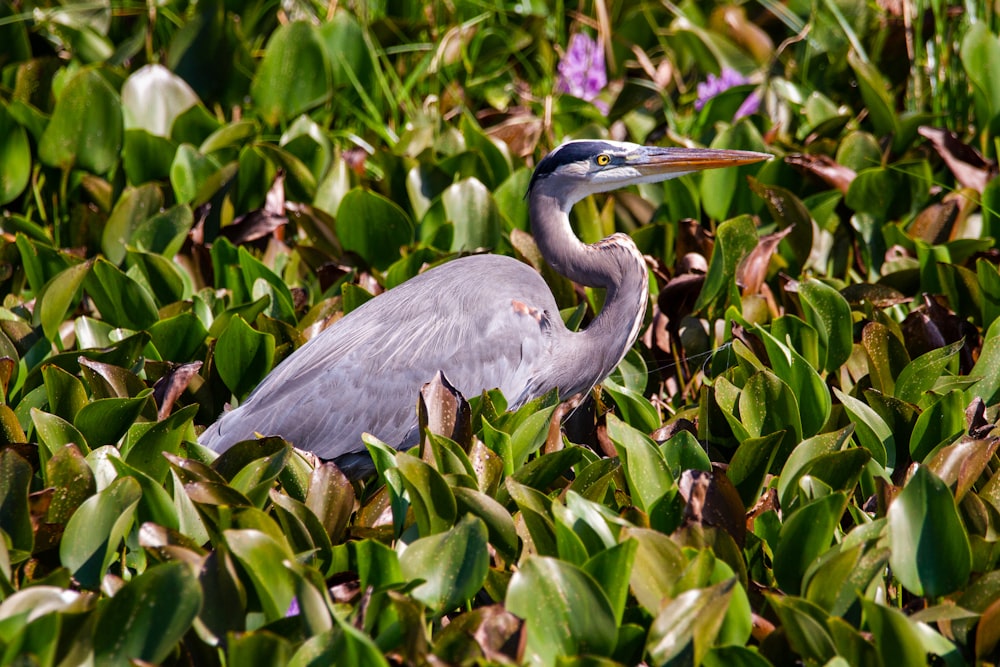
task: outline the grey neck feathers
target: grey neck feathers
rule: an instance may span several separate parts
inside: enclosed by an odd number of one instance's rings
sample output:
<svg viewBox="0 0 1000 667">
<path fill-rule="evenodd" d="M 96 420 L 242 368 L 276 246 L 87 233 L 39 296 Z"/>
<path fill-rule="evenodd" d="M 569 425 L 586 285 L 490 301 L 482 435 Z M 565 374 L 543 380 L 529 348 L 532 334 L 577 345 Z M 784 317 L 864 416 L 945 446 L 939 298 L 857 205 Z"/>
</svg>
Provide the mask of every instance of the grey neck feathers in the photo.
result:
<svg viewBox="0 0 1000 667">
<path fill-rule="evenodd" d="M 571 354 L 587 372 L 580 375 L 594 375 L 600 365 L 600 377 L 590 380 L 588 386 L 570 388 L 561 386 L 564 396 L 585 390 L 605 377 L 621 360 L 636 338 L 645 312 L 648 295 L 648 275 L 643 258 L 630 238 L 622 234 L 616 234 L 592 245 L 584 244 L 573 234 L 567 213 L 571 205 L 543 192 L 533 192 L 529 202 L 533 234 L 542 254 L 554 269 L 579 284 L 607 289 L 605 303 L 600 313 L 580 336 Z"/>
</svg>

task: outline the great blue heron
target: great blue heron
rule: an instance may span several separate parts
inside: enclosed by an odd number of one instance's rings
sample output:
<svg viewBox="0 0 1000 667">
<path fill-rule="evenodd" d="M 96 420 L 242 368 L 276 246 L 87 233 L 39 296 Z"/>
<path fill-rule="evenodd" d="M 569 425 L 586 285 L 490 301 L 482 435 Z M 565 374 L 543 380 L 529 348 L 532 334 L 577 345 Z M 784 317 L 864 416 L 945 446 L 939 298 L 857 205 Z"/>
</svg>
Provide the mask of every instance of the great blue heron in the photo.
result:
<svg viewBox="0 0 1000 667">
<path fill-rule="evenodd" d="M 425 272 L 365 303 L 294 352 L 266 377 L 241 406 L 225 414 L 201 435 L 200 443 L 218 452 L 259 435 L 276 435 L 325 459 L 335 459 L 348 474 L 367 459 L 361 435 L 368 432 L 401 449 L 418 443 L 416 398 L 421 386 L 441 371 L 467 397 L 498 387 L 514 408 L 555 388 L 563 398 L 590 390 L 615 368 L 637 337 L 648 299 L 647 268 L 640 252 L 628 236 L 616 233 L 593 245 L 583 244 L 572 232 L 568 214 L 573 205 L 586 196 L 634 184 L 660 181 L 699 170 L 765 161 L 770 155 L 743 151 L 647 147 L 631 143 L 583 140 L 565 143 L 540 161 L 529 184 L 528 198 L 533 235 L 543 256 L 553 268 L 579 284 L 607 289 L 603 309 L 585 330 L 573 333 L 564 325 L 551 292 L 539 274 L 527 264 L 506 256 L 480 255 L 461 258 Z"/>
</svg>

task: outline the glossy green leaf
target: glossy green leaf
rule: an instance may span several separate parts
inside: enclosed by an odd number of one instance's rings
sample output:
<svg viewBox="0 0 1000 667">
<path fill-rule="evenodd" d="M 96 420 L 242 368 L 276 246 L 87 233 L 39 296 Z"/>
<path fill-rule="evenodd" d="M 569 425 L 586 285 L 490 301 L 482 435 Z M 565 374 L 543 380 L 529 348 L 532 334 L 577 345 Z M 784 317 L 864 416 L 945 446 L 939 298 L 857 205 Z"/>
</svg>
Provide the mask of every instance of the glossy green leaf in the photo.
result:
<svg viewBox="0 0 1000 667">
<path fill-rule="evenodd" d="M 964 393 L 959 390 L 953 390 L 940 397 L 930 405 L 918 416 L 911 435 L 909 446 L 912 459 L 917 462 L 924 462 L 939 445 L 951 443 L 966 430 Z"/>
<path fill-rule="evenodd" d="M 12 449 L 5 449 L 0 452 L 0 528 L 10 541 L 11 549 L 21 552 L 22 556 L 17 560 L 24 560 L 33 551 L 34 537 L 29 509 L 28 496 L 31 483 L 32 471 L 30 465 Z"/>
<path fill-rule="evenodd" d="M 356 253 L 376 268 L 385 269 L 400 257 L 399 249 L 413 242 L 413 225 L 404 211 L 389 199 L 368 190 L 354 189 L 345 195 L 337 211 L 336 222 L 337 237 L 345 249 Z"/>
<path fill-rule="evenodd" d="M 887 529 L 891 551 L 890 562 L 894 574 L 906 588 L 915 594 L 936 597 L 953 592 L 967 582 L 972 566 L 972 555 L 966 530 L 960 518 L 952 493 L 944 483 L 924 466 L 919 466 L 887 511 Z"/>
<path fill-rule="evenodd" d="M 251 529 L 227 530 L 222 534 L 226 543 L 236 559 L 243 565 L 259 601 L 263 612 L 268 621 L 273 621 L 284 617 L 295 595 L 295 577 L 282 561 L 293 558 L 285 545 L 279 543 L 265 533 Z"/>
<path fill-rule="evenodd" d="M 835 290 L 814 278 L 798 284 L 798 292 L 806 320 L 819 334 L 824 369 L 832 373 L 837 371 L 849 358 L 853 348 L 853 339 L 852 330 L 849 324 L 852 320 L 849 303 Z"/>
<path fill-rule="evenodd" d="M 295 21 L 282 26 L 273 33 L 266 47 L 264 58 L 257 71 L 251 90 L 254 102 L 268 124 L 273 125 L 290 119 L 326 101 L 330 95 L 332 79 L 331 67 L 317 30 L 307 21 Z"/>
<path fill-rule="evenodd" d="M 114 325 L 134 330 L 146 329 L 158 320 L 158 310 L 152 295 L 145 286 L 135 280 L 106 260 L 98 259 L 95 263 L 85 282 L 85 288 L 106 321 Z"/>
<path fill-rule="evenodd" d="M 67 523 L 59 551 L 61 562 L 71 570 L 75 579 L 85 588 L 96 589 L 107 569 L 115 557 L 120 543 L 132 524 L 134 515 L 142 493 L 139 483 L 131 477 L 123 477 L 115 480 L 106 488 L 88 499 L 80 506 Z"/>
<path fill-rule="evenodd" d="M 412 580 L 421 579 L 425 582 L 413 589 L 414 597 L 424 603 L 437 614 L 442 614 L 472 598 L 484 583 L 489 565 L 489 554 L 487 550 L 487 532 L 485 524 L 477 518 L 467 515 L 447 531 L 419 539 L 408 545 L 400 558 L 400 565 L 404 576 Z"/>
<path fill-rule="evenodd" d="M 117 443 L 139 416 L 146 404 L 152 390 L 146 390 L 134 398 L 110 398 L 94 400 L 79 410 L 75 418 L 73 424 L 84 436 L 91 447 Z"/>
<path fill-rule="evenodd" d="M 799 593 L 803 577 L 813 560 L 829 548 L 834 532 L 846 507 L 846 496 L 842 493 L 834 493 L 818 498 L 797 508 L 784 522 L 781 528 L 780 538 L 774 552 L 774 576 L 784 591 L 795 596 Z"/>
<path fill-rule="evenodd" d="M 553 664 L 559 658 L 586 654 L 609 656 L 615 646 L 617 637 L 614 613 L 608 598 L 591 576 L 575 566 L 553 558 L 532 557 L 521 566 L 510 581 L 505 604 L 509 611 L 525 620 L 527 635 L 525 659 L 528 664 L 540 665 Z"/>
<path fill-rule="evenodd" d="M 725 298 L 734 284 L 737 267 L 757 245 L 758 237 L 755 225 L 749 216 L 741 216 L 720 224 L 716 232 L 716 240 L 702 290 L 694 306 L 694 312 L 700 312 L 712 305 L 712 311 L 720 312 L 725 309 L 715 303 L 721 298 L 723 305 L 727 302 Z"/>
<path fill-rule="evenodd" d="M 32 163 L 32 155 L 27 134 L 23 126 L 19 125 L 9 112 L 5 103 L 0 105 L 0 205 L 8 204 L 18 197 L 28 185 Z"/>
<path fill-rule="evenodd" d="M 421 535 L 426 537 L 450 529 L 454 523 L 457 515 L 457 509 L 455 497 L 444 478 L 433 468 L 416 457 L 403 453 L 399 453 L 396 460 L 410 499 Z"/>
<path fill-rule="evenodd" d="M 123 141 L 123 119 L 120 98 L 97 69 L 86 68 L 81 70 L 67 82 L 58 99 L 52 117 L 43 134 L 38 147 L 40 159 L 47 165 L 64 169 L 77 167 L 99 174 L 106 173 L 118 162 Z"/>
<path fill-rule="evenodd" d="M 58 339 L 60 326 L 64 320 L 70 307 L 78 300 L 81 288 L 89 274 L 92 266 L 90 262 L 85 262 L 68 267 L 60 272 L 44 285 L 38 296 L 34 316 L 34 323 L 41 325 L 46 337 L 50 339 Z"/>
<path fill-rule="evenodd" d="M 608 435 L 618 448 L 633 500 L 639 508 L 649 511 L 655 502 L 676 489 L 676 484 L 664 458 L 658 447 L 644 434 L 627 425 L 610 413 L 607 420 Z"/>
<path fill-rule="evenodd" d="M 921 355 L 909 363 L 900 373 L 895 382 L 895 397 L 913 404 L 918 404 L 925 393 L 932 388 L 953 357 L 959 352 L 964 344 L 963 339 Z"/>
<path fill-rule="evenodd" d="M 101 237 L 101 248 L 106 258 L 116 265 L 121 263 L 126 255 L 126 248 L 137 228 L 145 221 L 151 218 L 163 207 L 164 201 L 162 189 L 156 184 L 149 183 L 133 188 L 127 188 L 115 204 Z"/>
<path fill-rule="evenodd" d="M 213 359 L 216 367 L 226 386 L 240 398 L 244 398 L 269 372 L 273 363 L 275 342 L 273 336 L 255 330 L 246 323 L 243 318 L 237 315 L 230 320 L 228 325 L 217 339 Z"/>
<path fill-rule="evenodd" d="M 650 627 L 646 648 L 652 660 L 657 664 L 666 664 L 690 650 L 694 664 L 700 664 L 716 637 L 722 624 L 737 579 L 733 578 L 710 587 L 685 591 L 668 602 L 663 606 Z"/>
</svg>

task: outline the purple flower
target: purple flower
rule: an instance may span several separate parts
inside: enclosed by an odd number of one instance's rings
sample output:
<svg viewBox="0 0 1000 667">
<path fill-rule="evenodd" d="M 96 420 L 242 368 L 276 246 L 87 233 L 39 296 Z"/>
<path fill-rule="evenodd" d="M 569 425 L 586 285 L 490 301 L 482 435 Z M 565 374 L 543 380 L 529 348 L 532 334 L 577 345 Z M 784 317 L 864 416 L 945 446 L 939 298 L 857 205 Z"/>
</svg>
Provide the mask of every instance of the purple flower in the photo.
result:
<svg viewBox="0 0 1000 667">
<path fill-rule="evenodd" d="M 603 49 L 587 33 L 576 33 L 571 37 L 568 49 L 558 65 L 558 76 L 556 86 L 558 92 L 566 93 L 587 101 L 593 102 L 607 84 L 607 74 Z"/>
<path fill-rule="evenodd" d="M 697 98 L 695 104 L 695 109 L 700 111 L 710 99 L 733 87 L 746 84 L 749 81 L 738 72 L 728 68 L 724 68 L 720 76 L 709 74 L 705 81 L 697 85 Z"/>
<path fill-rule="evenodd" d="M 700 111 L 710 99 L 733 87 L 748 84 L 749 80 L 738 72 L 724 67 L 720 76 L 709 74 L 706 80 L 697 86 L 697 98 L 695 104 L 695 109 Z M 738 109 L 734 116 L 733 121 L 755 113 L 759 110 L 761 99 L 759 91 L 755 90 L 749 94 Z"/>
<path fill-rule="evenodd" d="M 736 112 L 733 119 L 735 121 L 755 113 L 760 109 L 761 97 L 759 90 L 754 90 L 746 98 Z"/>
<path fill-rule="evenodd" d="M 296 616 L 300 614 L 300 609 L 297 597 L 294 597 L 285 615 L 287 617 Z"/>
</svg>

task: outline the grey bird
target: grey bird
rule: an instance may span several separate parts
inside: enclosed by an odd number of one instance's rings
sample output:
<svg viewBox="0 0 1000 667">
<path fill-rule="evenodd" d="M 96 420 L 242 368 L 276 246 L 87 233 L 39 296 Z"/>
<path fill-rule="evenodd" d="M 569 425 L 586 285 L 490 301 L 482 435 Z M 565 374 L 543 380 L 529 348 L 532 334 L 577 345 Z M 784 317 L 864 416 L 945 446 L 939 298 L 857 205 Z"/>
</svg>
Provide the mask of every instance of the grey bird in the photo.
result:
<svg viewBox="0 0 1000 667">
<path fill-rule="evenodd" d="M 513 409 L 556 388 L 562 398 L 589 391 L 618 365 L 638 335 L 648 299 L 647 267 L 637 247 L 627 235 L 616 233 L 592 245 L 582 243 L 571 230 L 569 214 L 571 207 L 586 196 L 636 184 L 660 181 L 704 169 L 742 165 L 769 159 L 771 155 L 746 151 L 649 147 L 625 142 L 583 140 L 564 143 L 538 162 L 527 193 L 533 235 L 544 258 L 555 270 L 582 285 L 607 289 L 603 309 L 583 331 L 572 332 L 564 324 L 550 289 L 534 268 L 508 256 L 476 255 L 455 260 L 425 272 L 365 303 L 302 346 L 271 372 L 239 407 L 225 413 L 200 436 L 199 443 L 220 453 L 243 439 L 275 435 L 324 459 L 334 459 L 349 476 L 357 477 L 371 469 L 361 437 L 365 431 L 400 449 L 419 442 L 416 407 L 419 389 L 441 371 L 464 396 L 475 396 L 494 387 L 501 390 Z"/>
</svg>

